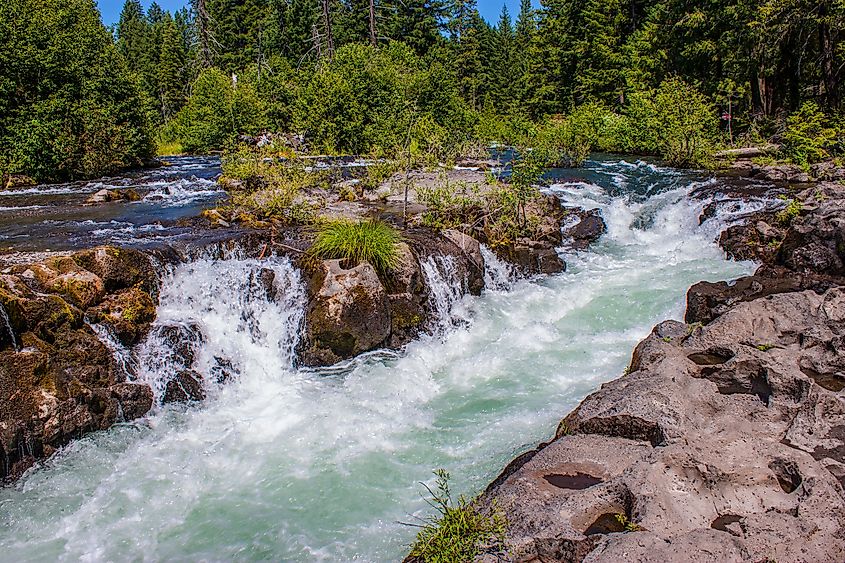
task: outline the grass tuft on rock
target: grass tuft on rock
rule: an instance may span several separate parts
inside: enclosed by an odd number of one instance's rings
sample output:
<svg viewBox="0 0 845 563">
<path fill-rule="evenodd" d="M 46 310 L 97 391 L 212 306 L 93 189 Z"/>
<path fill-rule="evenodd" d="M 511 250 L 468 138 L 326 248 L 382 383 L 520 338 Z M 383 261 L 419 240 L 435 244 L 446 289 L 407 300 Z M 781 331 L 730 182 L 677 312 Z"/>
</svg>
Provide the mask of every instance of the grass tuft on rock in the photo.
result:
<svg viewBox="0 0 845 563">
<path fill-rule="evenodd" d="M 313 257 L 325 259 L 343 259 L 355 264 L 366 260 L 379 272 L 388 272 L 395 269 L 398 265 L 400 257 L 397 245 L 401 240 L 399 233 L 389 225 L 380 221 L 374 220 L 356 222 L 347 220 L 335 220 L 324 223 L 320 226 L 316 239 L 309 252 Z"/>
<path fill-rule="evenodd" d="M 437 476 L 435 490 L 428 489 L 432 498 L 428 501 L 440 515 L 429 519 L 419 532 L 410 552 L 410 560 L 427 563 L 442 563 L 471 562 L 484 551 L 501 551 L 504 545 L 504 540 L 506 524 L 504 516 L 494 507 L 492 514 L 488 516 L 477 512 L 466 498 L 461 495 L 456 504 L 452 502 L 449 486 L 449 473 L 441 468 L 433 473 Z"/>
</svg>

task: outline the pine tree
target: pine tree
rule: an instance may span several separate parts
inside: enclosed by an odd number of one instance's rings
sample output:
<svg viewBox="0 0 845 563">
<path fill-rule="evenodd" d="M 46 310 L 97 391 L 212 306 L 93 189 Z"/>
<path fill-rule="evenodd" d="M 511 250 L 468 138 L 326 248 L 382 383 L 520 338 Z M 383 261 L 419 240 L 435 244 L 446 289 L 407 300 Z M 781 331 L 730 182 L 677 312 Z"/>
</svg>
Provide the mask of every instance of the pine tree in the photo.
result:
<svg viewBox="0 0 845 563">
<path fill-rule="evenodd" d="M 489 97 L 494 110 L 503 113 L 511 113 L 514 95 L 514 84 L 516 77 L 515 56 L 514 58 L 515 32 L 506 3 L 502 9 L 498 23 L 494 31 L 492 52 L 490 57 L 491 87 Z"/>
<path fill-rule="evenodd" d="M 165 121 L 172 119 L 184 103 L 184 68 L 186 57 L 180 32 L 175 22 L 168 14 L 163 24 L 160 55 L 157 70 L 158 96 L 161 114 Z"/>
<path fill-rule="evenodd" d="M 392 16 L 387 26 L 389 36 L 396 40 L 402 41 L 411 47 L 418 56 L 425 56 L 444 41 L 440 31 L 439 19 L 444 15 L 445 9 L 441 0 L 402 0 L 395 2 L 391 9 Z"/>
</svg>

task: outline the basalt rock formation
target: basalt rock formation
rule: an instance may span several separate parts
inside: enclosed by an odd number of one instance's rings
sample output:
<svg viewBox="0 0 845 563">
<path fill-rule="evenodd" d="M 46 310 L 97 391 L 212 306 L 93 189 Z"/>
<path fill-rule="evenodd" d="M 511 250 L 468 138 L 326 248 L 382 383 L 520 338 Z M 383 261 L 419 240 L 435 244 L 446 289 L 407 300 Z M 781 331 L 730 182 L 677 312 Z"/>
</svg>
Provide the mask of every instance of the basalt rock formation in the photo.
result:
<svg viewBox="0 0 845 563">
<path fill-rule="evenodd" d="M 452 276 L 463 293 L 479 294 L 483 287 L 484 262 L 478 241 L 458 231 L 444 231 L 441 235 L 428 231 L 410 232 L 407 241 L 399 244 L 400 257 L 399 266 L 392 272 L 378 272 L 367 262 L 350 264 L 343 260 L 324 260 L 312 267 L 308 284 L 309 304 L 306 311 L 305 336 L 300 356 L 304 365 L 315 366 L 330 365 L 374 349 L 383 347 L 398 348 L 408 343 L 437 319 L 429 298 L 431 289 L 422 269 L 423 261 L 429 262 L 428 268 L 449 268 L 442 274 Z"/>
<path fill-rule="evenodd" d="M 125 373 L 116 363 L 111 350 L 104 344 L 88 323 L 101 323 L 118 339 L 128 343 L 136 342 L 146 334 L 155 315 L 153 297 L 156 287 L 155 271 L 148 257 L 139 251 L 102 247 L 68 256 L 58 256 L 37 264 L 12 266 L 0 272 L 0 333 L 3 337 L 0 352 L 0 480 L 16 478 L 37 460 L 50 455 L 59 447 L 87 432 L 107 428 L 115 422 L 143 416 L 152 407 L 153 393 L 148 386 L 127 381 Z"/>
<path fill-rule="evenodd" d="M 845 187 L 823 183 L 797 195 L 801 212 L 790 217 L 778 212 L 758 214 L 720 239 L 732 256 L 752 256 L 764 262 L 756 274 L 730 283 L 698 283 L 689 290 L 686 323 L 666 321 L 637 346 L 626 374 L 602 386 L 562 420 L 553 440 L 513 460 L 477 501 L 478 511 L 503 510 L 508 520 L 507 556 L 481 556 L 479 560 L 550 561 L 845 561 L 845 321 L 845 290 L 842 286 L 845 230 Z"/>
</svg>

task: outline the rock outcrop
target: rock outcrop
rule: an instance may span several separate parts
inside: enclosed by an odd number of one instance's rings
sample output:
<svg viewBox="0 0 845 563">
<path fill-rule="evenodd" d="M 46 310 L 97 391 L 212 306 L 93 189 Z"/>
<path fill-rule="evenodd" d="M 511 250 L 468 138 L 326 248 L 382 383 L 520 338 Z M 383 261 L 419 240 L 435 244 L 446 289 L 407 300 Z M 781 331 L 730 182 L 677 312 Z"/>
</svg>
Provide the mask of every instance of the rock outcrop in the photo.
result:
<svg viewBox="0 0 845 563">
<path fill-rule="evenodd" d="M 720 240 L 735 257 L 740 246 L 754 248 L 748 255 L 764 262 L 756 274 L 730 283 L 701 282 L 690 289 L 685 322 L 662 322 L 636 349 L 627 373 L 592 394 L 561 422 L 553 440 L 513 460 L 475 504 L 481 511 L 504 510 L 508 520 L 508 561 L 845 561 L 845 354 L 845 290 L 842 286 L 845 187 L 821 184 L 798 195 L 799 211 L 788 216 L 774 212 L 757 214 Z"/>
<path fill-rule="evenodd" d="M 117 421 L 141 417 L 152 407 L 153 393 L 148 386 L 127 381 L 125 372 L 116 364 L 111 351 L 87 323 L 100 323 L 126 343 L 136 342 L 145 335 L 156 313 L 151 293 L 156 289 L 156 274 L 148 257 L 137 251 L 102 247 L 68 256 L 57 256 L 38 264 L 12 266 L 0 273 L 0 400 L 0 480 L 16 478 L 39 459 L 49 456 L 59 447 L 88 432 L 107 428 Z"/>
<path fill-rule="evenodd" d="M 428 261 L 464 293 L 479 294 L 483 287 L 484 262 L 478 241 L 458 231 L 444 231 L 441 236 L 429 231 L 408 232 L 407 241 L 399 244 L 399 266 L 391 272 L 378 272 L 368 263 L 349 264 L 342 260 L 322 260 L 312 267 L 308 285 L 309 302 L 306 314 L 305 335 L 300 356 L 302 363 L 309 366 L 330 365 L 380 347 L 401 348 L 437 320 L 430 298 L 431 291 L 420 261 Z"/>
</svg>

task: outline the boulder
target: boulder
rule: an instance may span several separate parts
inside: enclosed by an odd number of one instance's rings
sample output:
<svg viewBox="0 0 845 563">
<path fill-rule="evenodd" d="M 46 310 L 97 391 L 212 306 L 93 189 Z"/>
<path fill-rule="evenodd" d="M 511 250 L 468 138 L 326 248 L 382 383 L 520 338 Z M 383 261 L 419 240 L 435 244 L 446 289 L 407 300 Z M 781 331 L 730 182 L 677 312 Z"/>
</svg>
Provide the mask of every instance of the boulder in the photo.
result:
<svg viewBox="0 0 845 563">
<path fill-rule="evenodd" d="M 845 349 L 840 345 L 845 317 L 845 290 L 834 288 L 821 295 L 811 291 L 780 293 L 735 304 L 705 326 L 663 322 L 637 348 L 627 374 L 602 386 L 562 421 L 554 440 L 512 463 L 475 504 L 477 511 L 504 510 L 508 523 L 506 542 L 510 560 L 589 561 L 711 561 L 716 560 L 841 561 L 845 555 L 842 479 L 845 474 L 845 403 L 841 395 Z"/>
<path fill-rule="evenodd" d="M 566 264 L 551 243 L 524 239 L 519 239 L 514 243 L 497 246 L 494 250 L 500 258 L 514 265 L 525 275 L 542 274 L 552 274 L 566 271 Z"/>
<path fill-rule="evenodd" d="M 101 189 L 90 196 L 85 203 L 89 205 L 118 201 L 139 201 L 142 197 L 133 189 L 127 189 L 123 190 L 115 189 Z"/>
<path fill-rule="evenodd" d="M 162 399 L 162 403 L 172 403 L 176 402 L 180 403 L 201 401 L 205 399 L 205 392 L 202 383 L 202 376 L 194 370 L 183 370 L 175 374 L 173 378 L 166 383 L 165 389 Z"/>
<path fill-rule="evenodd" d="M 391 326 L 390 307 L 386 291 L 374 268 L 367 262 L 351 265 L 342 260 L 325 260 L 318 263 L 309 283 L 310 298 L 306 316 L 303 362 L 309 366 L 329 365 L 383 345 L 390 335 Z"/>
<path fill-rule="evenodd" d="M 578 209 L 573 212 L 578 221 L 563 230 L 563 237 L 571 241 L 571 246 L 576 249 L 584 249 L 597 240 L 607 232 L 607 226 L 599 210 L 592 210 L 586 211 Z"/>
<path fill-rule="evenodd" d="M 147 384 L 125 382 L 112 385 L 109 389 L 110 393 L 119 403 L 124 420 L 132 420 L 145 415 L 151 410 L 154 398 L 152 390 Z"/>
<path fill-rule="evenodd" d="M 459 231 L 452 229 L 448 229 L 441 232 L 446 239 L 453 243 L 474 267 L 483 271 L 484 269 L 484 261 L 481 253 L 480 244 L 476 239 Z"/>
<path fill-rule="evenodd" d="M 151 324 L 156 319 L 156 306 L 149 294 L 136 287 L 128 289 L 109 295 L 98 305 L 89 309 L 87 313 L 92 322 L 102 324 L 109 328 L 120 342 L 126 345 L 132 345 L 142 340 L 149 331 Z"/>
<path fill-rule="evenodd" d="M 137 250 L 104 246 L 76 253 L 72 256 L 73 260 L 83 268 L 99 277 L 102 281 L 107 292 L 113 292 L 134 287 L 137 287 L 146 293 L 153 294 L 157 291 L 158 279 L 154 266 L 147 255 Z"/>
</svg>

